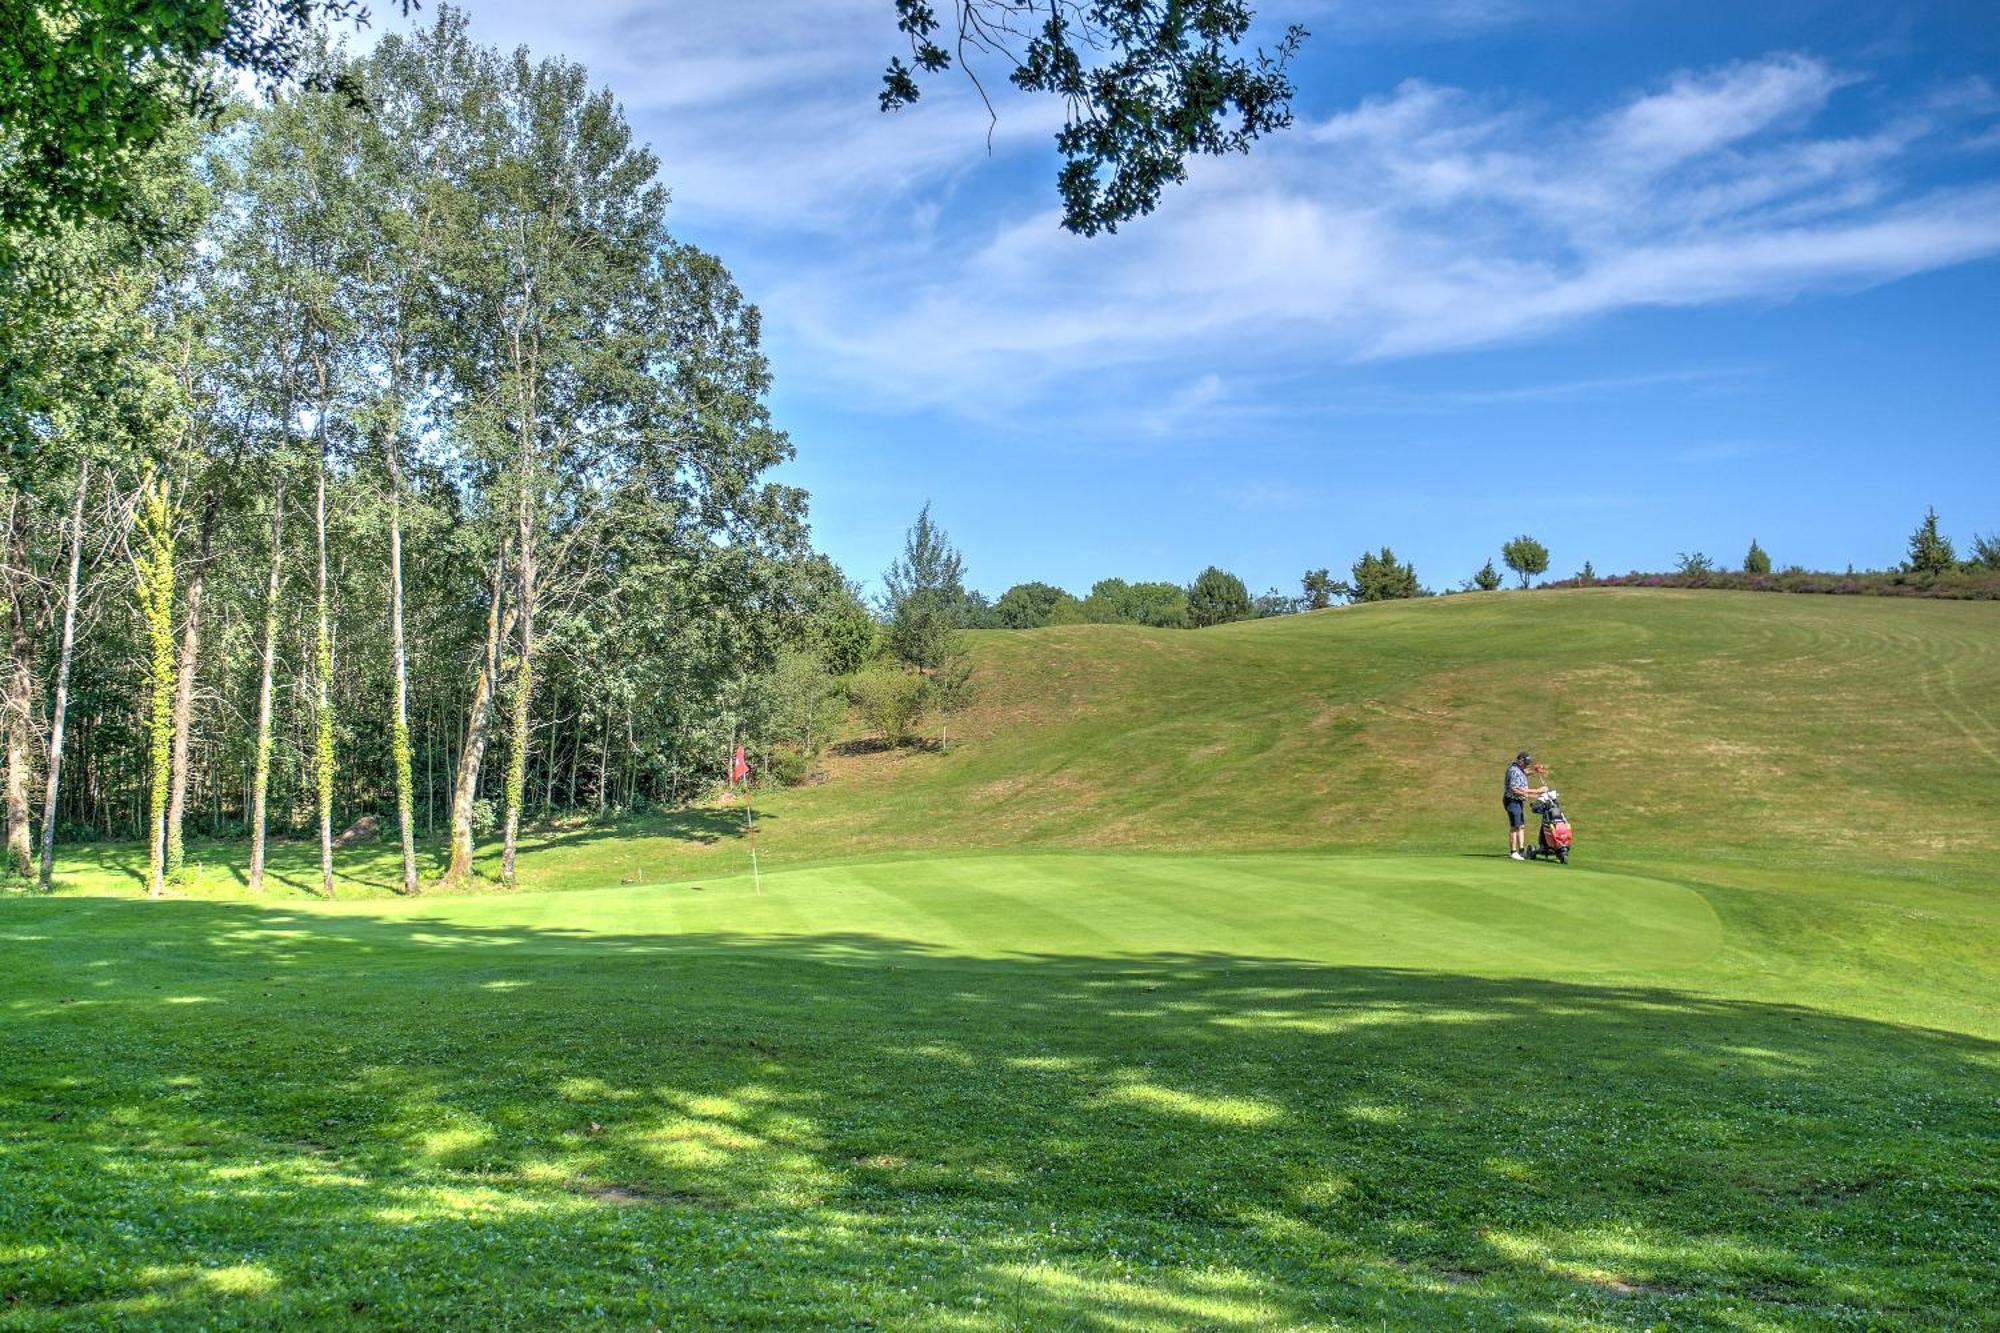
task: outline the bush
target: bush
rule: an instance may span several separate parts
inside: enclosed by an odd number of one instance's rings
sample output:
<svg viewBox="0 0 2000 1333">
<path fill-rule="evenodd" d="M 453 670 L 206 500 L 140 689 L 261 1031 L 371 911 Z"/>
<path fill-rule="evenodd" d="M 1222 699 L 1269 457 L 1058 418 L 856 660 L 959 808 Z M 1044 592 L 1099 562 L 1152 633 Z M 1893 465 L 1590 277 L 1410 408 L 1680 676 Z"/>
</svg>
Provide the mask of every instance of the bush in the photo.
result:
<svg viewBox="0 0 2000 1333">
<path fill-rule="evenodd" d="M 488 798 L 479 798 L 472 803 L 470 823 L 472 831 L 475 837 L 483 838 L 491 835 L 498 826 L 498 815 L 494 802 Z"/>
<path fill-rule="evenodd" d="M 766 775 L 780 786 L 792 787 L 802 784 L 810 774 L 811 764 L 809 757 L 799 749 L 788 747 L 779 747 L 772 750 L 765 758 L 764 767 Z"/>
<path fill-rule="evenodd" d="M 1744 573 L 1754 575 L 1769 575 L 1772 570 L 1772 562 L 1770 556 L 1753 537 L 1745 557 L 1742 568 Z"/>
<path fill-rule="evenodd" d="M 1480 591 L 1492 591 L 1498 589 L 1502 580 L 1490 557 L 1471 579 L 1471 586 Z"/>
<path fill-rule="evenodd" d="M 855 675 L 849 687 L 850 698 L 870 728 L 888 747 L 903 745 L 925 709 L 925 680 L 917 674 L 880 666 Z"/>
</svg>

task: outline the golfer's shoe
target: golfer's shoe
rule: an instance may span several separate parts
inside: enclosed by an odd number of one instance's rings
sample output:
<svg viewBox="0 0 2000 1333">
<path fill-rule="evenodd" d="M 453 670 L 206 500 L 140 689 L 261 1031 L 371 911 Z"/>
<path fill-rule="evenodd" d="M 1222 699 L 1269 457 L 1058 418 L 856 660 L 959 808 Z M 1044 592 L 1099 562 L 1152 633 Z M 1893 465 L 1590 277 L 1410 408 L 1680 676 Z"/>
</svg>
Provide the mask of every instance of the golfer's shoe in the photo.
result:
<svg viewBox="0 0 2000 1333">
<path fill-rule="evenodd" d="M 1519 861 L 1523 861 L 1528 858 L 1519 850 L 1510 852 L 1509 859 Z"/>
</svg>

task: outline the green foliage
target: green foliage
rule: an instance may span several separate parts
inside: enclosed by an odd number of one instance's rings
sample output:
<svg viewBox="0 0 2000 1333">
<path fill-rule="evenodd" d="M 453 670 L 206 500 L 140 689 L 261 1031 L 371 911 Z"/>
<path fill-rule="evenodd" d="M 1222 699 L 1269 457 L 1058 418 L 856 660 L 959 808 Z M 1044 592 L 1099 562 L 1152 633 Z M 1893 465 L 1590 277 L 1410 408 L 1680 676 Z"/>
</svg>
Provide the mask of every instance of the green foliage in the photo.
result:
<svg viewBox="0 0 2000 1333">
<path fill-rule="evenodd" d="M 996 626 L 1003 628 L 1023 629 L 1043 627 L 1053 623 L 1057 608 L 1065 603 L 1074 604 L 1077 600 L 1062 589 L 1043 582 L 1030 582 L 1012 586 L 1003 593 L 993 607 Z"/>
<path fill-rule="evenodd" d="M 1360 603 L 1378 602 L 1419 597 L 1424 594 L 1412 564 L 1398 562 L 1391 547 L 1385 545 L 1377 552 L 1364 552 L 1354 563 L 1351 569 L 1350 600 Z"/>
<path fill-rule="evenodd" d="M 1549 551 L 1539 540 L 1524 534 L 1502 544 L 1501 553 L 1503 562 L 1519 576 L 1519 587 L 1527 588 L 1532 578 L 1540 575 L 1548 569 L 1550 561 Z"/>
<path fill-rule="evenodd" d="M 1770 556 L 1753 537 L 1743 563 L 1743 572 L 1754 575 L 1764 575 L 1772 572 L 1772 562 Z"/>
<path fill-rule="evenodd" d="M 146 751 L 150 855 L 147 888 L 155 895 L 164 889 L 166 873 L 165 829 L 171 765 L 176 658 L 174 636 L 175 536 L 178 514 L 167 481 L 157 474 L 149 474 L 142 484 L 134 516 L 136 542 L 134 553 L 135 590 L 148 647 L 146 682 L 150 701 L 146 732 Z"/>
<path fill-rule="evenodd" d="M 1254 615 L 1254 608 L 1246 587 L 1240 577 L 1210 565 L 1198 575 L 1186 591 L 1187 621 L 1191 628 L 1202 628 L 1249 619 Z"/>
<path fill-rule="evenodd" d="M 490 798 L 480 797 L 473 802 L 471 812 L 471 822 L 473 831 L 476 836 L 482 838 L 490 837 L 499 827 L 499 811 L 495 803 Z"/>
<path fill-rule="evenodd" d="M 1988 570 L 2000 570 L 2000 534 L 1988 536 L 1975 534 L 1972 541 L 1971 556 L 1968 563 L 1977 568 Z"/>
<path fill-rule="evenodd" d="M 1303 603 L 1306 610 L 1321 610 L 1330 607 L 1333 597 L 1345 595 L 1345 587 L 1332 581 L 1328 568 L 1322 568 L 1306 571 L 1302 578 Z"/>
<path fill-rule="evenodd" d="M 927 703 L 926 681 L 920 674 L 884 665 L 869 668 L 854 676 L 848 685 L 850 699 L 871 731 L 885 745 L 893 748 L 903 745 L 923 714 Z"/>
<path fill-rule="evenodd" d="M 1293 614 L 1303 609 L 1302 600 L 1285 594 L 1279 588 L 1273 587 L 1254 599 L 1252 606 L 1252 618 L 1261 619 Z"/>
<path fill-rule="evenodd" d="M 1715 568 L 1713 561 L 1702 552 L 1697 551 L 1690 553 L 1684 552 L 1678 553 L 1676 561 L 1676 572 L 1683 576 L 1699 578 L 1713 572 Z"/>
<path fill-rule="evenodd" d="M 1577 576 L 1578 583 L 1584 586 L 1591 586 L 1595 584 L 1597 579 L 1592 563 L 1587 559 Z"/>
<path fill-rule="evenodd" d="M 1067 229 L 1087 236 L 1109 230 L 1154 208 L 1165 185 L 1184 181 L 1188 156 L 1244 153 L 1257 138 L 1290 125 L 1292 86 L 1286 69 L 1307 34 L 1296 24 L 1277 35 L 1274 48 L 1248 56 L 1237 54 L 1255 16 L 1246 0 L 1114 0 L 1050 9 L 1046 19 L 1009 0 L 968 0 L 947 10 L 954 24 L 941 21 L 932 0 L 895 0 L 900 29 L 909 37 L 912 64 L 893 58 L 884 76 L 880 102 L 885 111 L 909 105 L 920 97 L 920 77 L 947 69 L 957 53 L 1005 50 L 1015 87 L 1060 98 L 1067 116 L 1055 142 L 1065 161 L 1058 178 Z"/>
<path fill-rule="evenodd" d="M 812 772 L 812 761 L 810 756 L 801 750 L 790 746 L 777 746 L 765 752 L 763 766 L 764 776 L 777 785 L 783 787 L 796 787 L 807 781 Z"/>
<path fill-rule="evenodd" d="M 1187 628 L 1190 622 L 1187 590 L 1178 585 L 1163 581 L 1128 582 L 1120 578 L 1110 578 L 1097 581 L 1079 609 L 1087 623 L 1118 623 L 1143 625 L 1159 628 Z"/>
<path fill-rule="evenodd" d="M 1490 592 L 1499 588 L 1502 580 L 1490 557 L 1471 579 L 1472 584 L 1477 590 Z"/>
<path fill-rule="evenodd" d="M 1951 539 L 1941 533 L 1935 509 L 1931 508 L 1909 540 L 1908 568 L 1919 575 L 1933 577 L 1950 571 L 1956 563 L 1956 555 Z"/>
</svg>

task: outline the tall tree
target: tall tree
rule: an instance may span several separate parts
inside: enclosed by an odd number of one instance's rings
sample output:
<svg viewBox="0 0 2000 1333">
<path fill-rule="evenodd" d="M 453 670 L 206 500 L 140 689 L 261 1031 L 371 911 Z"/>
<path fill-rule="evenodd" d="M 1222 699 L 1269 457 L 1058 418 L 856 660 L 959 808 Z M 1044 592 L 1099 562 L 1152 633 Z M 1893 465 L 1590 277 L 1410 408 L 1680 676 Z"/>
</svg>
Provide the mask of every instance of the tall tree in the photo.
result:
<svg viewBox="0 0 2000 1333">
<path fill-rule="evenodd" d="M 141 485 L 135 512 L 135 550 L 133 555 L 137 598 L 147 641 L 146 680 L 150 702 L 146 723 L 146 755 L 149 858 L 146 885 L 148 896 L 158 896 L 164 891 L 166 876 L 166 833 L 173 730 L 173 700 L 176 671 L 173 623 L 177 513 L 173 495 L 165 477 L 154 471 Z"/>
<path fill-rule="evenodd" d="M 90 481 L 90 464 L 87 457 L 78 469 L 67 532 L 69 552 L 64 591 L 58 663 L 51 713 L 38 881 L 43 892 L 52 890 L 54 850 L 70 678 L 75 646 L 76 613 L 79 599 L 82 553 L 85 542 L 84 517 Z"/>
<path fill-rule="evenodd" d="M 1530 586 L 1531 579 L 1544 573 L 1549 567 L 1550 555 L 1546 546 L 1535 538 L 1524 534 L 1504 543 L 1501 549 L 1502 561 L 1517 574 L 1520 587 L 1524 589 Z"/>
</svg>

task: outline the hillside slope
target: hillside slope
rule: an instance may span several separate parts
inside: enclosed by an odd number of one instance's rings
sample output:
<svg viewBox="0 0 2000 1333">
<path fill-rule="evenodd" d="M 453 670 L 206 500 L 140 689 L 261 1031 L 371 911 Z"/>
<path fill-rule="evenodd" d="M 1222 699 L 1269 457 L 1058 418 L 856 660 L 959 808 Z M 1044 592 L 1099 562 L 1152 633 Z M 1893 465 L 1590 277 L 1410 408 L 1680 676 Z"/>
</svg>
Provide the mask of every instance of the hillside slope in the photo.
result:
<svg viewBox="0 0 2000 1333">
<path fill-rule="evenodd" d="M 1483 851 L 1503 842 L 1499 792 L 1505 760 L 1523 746 L 1551 765 L 1569 804 L 1582 856 L 1670 855 L 1990 869 L 2000 851 L 2000 605 L 1653 590 L 1571 590 L 1364 606 L 1190 633 L 1100 625 L 975 635 L 982 697 L 956 726 L 951 753 L 860 754 L 830 759 L 827 784 L 770 798 L 765 844 L 771 855 L 814 857 L 907 847 L 1369 848 Z"/>
<path fill-rule="evenodd" d="M 979 702 L 952 724 L 953 747 L 885 751 L 854 733 L 824 758 L 824 781 L 759 797 L 759 847 L 766 869 L 904 852 L 1056 849 L 1416 851 L 1489 854 L 1505 846 L 1499 791 L 1506 759 L 1525 746 L 1551 765 L 1577 830 L 1579 860 L 1592 865 L 1886 872 L 1975 887 L 2000 879 L 2000 604 L 1642 589 L 1484 594 L 1354 607 L 1193 632 L 1093 626 L 974 633 Z M 622 826 L 537 829 L 524 837 L 523 880 L 528 887 L 586 887 L 728 873 L 747 868 L 740 810 L 692 809 Z M 62 861 L 68 887 L 125 890 L 143 878 L 142 847 L 84 847 Z M 393 849 L 385 843 L 338 857 L 343 894 L 391 891 Z M 239 891 L 241 847 L 194 847 L 193 893 Z M 272 867 L 281 887 L 307 893 L 318 879 L 310 845 L 279 844 Z"/>
</svg>

